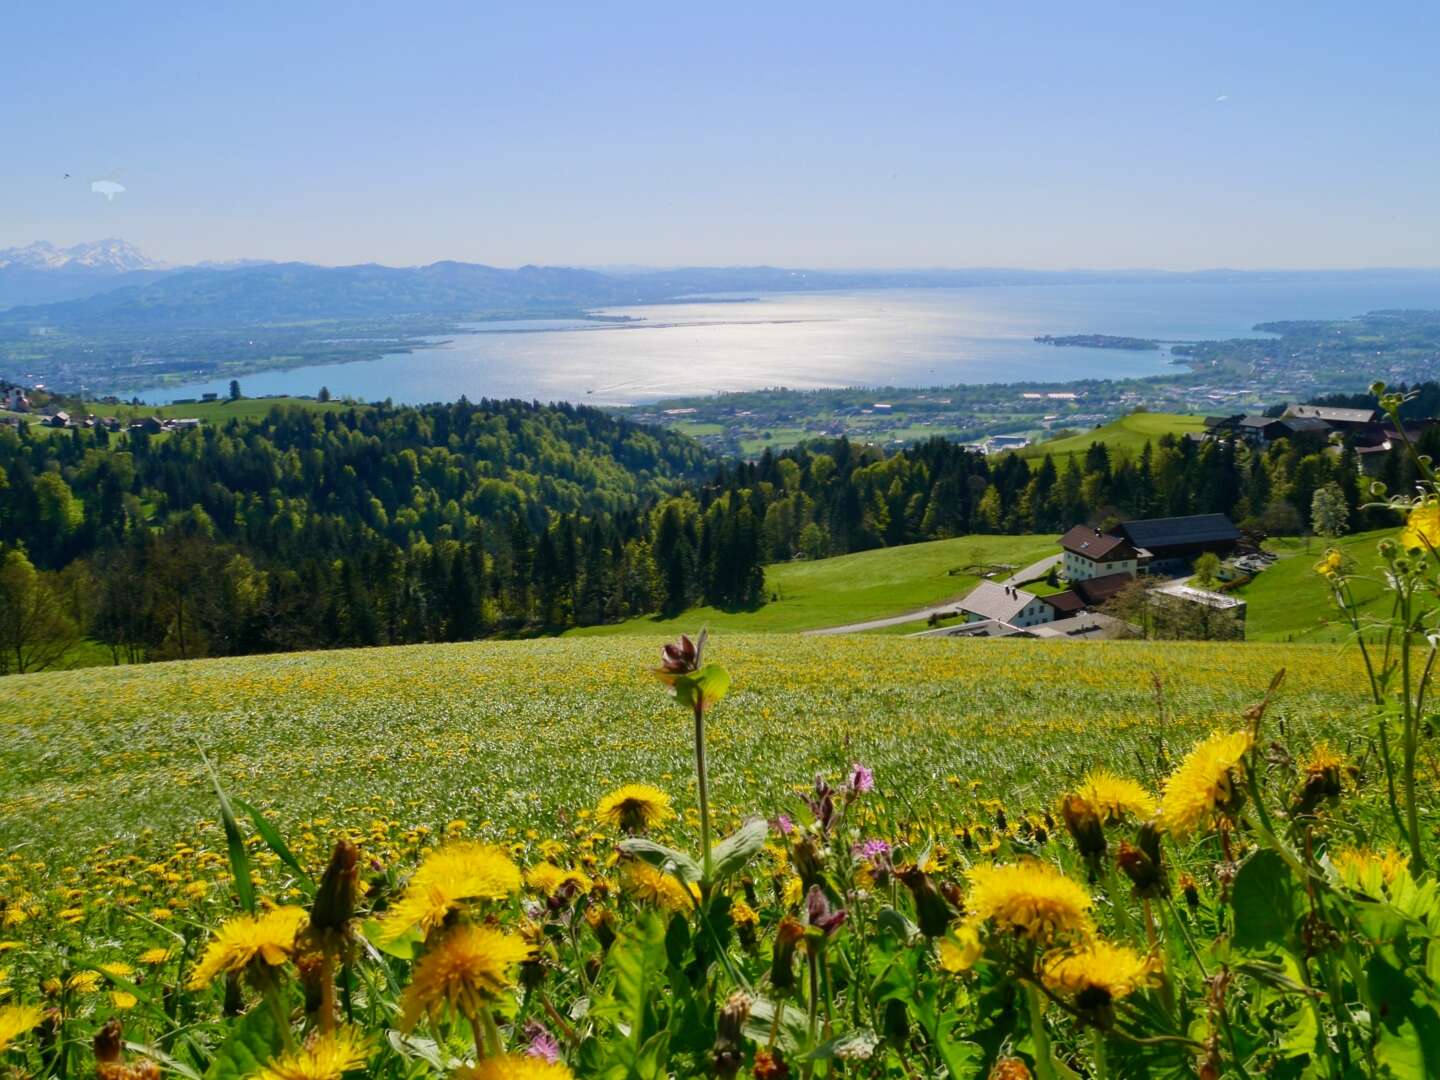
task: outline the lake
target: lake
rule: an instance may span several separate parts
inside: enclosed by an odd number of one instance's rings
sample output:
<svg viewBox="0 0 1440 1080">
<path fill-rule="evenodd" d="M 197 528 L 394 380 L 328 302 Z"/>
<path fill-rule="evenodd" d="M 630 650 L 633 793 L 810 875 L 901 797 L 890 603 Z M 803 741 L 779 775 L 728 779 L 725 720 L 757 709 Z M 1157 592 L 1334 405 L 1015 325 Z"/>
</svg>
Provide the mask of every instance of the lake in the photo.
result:
<svg viewBox="0 0 1440 1080">
<path fill-rule="evenodd" d="M 1031 340 L 1041 334 L 1099 333 L 1175 341 L 1252 336 L 1255 323 L 1283 319 L 1344 318 L 1380 308 L 1440 307 L 1440 276 L 1391 280 L 1369 277 L 1209 283 L 1044 285 L 763 294 L 732 303 L 719 296 L 669 304 L 607 310 L 636 321 L 620 323 L 570 319 L 478 324 L 429 348 L 365 361 L 250 374 L 241 378 L 246 395 L 314 394 L 324 385 L 334 396 L 413 403 L 489 396 L 625 405 L 690 394 L 768 387 L 911 386 L 1137 377 L 1175 371 L 1167 353 L 1048 346 Z M 226 392 L 229 379 L 156 389 L 139 396 L 160 401 Z"/>
</svg>

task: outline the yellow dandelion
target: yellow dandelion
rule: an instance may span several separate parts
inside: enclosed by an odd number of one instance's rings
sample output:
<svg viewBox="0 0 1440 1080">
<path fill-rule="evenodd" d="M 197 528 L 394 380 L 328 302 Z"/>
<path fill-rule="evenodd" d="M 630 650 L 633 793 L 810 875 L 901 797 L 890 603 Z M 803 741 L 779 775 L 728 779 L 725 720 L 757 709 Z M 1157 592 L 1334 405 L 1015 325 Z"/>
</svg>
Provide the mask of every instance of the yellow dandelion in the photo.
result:
<svg viewBox="0 0 1440 1080">
<path fill-rule="evenodd" d="M 572 1080 L 573 1074 L 565 1064 L 538 1057 L 511 1054 L 482 1060 L 475 1065 L 461 1068 L 452 1073 L 452 1080 Z"/>
<path fill-rule="evenodd" d="M 1002 932 L 1012 932 L 1042 944 L 1049 944 L 1059 937 L 1071 934 L 1087 935 L 1092 927 L 1089 913 L 1093 901 L 1086 890 L 1050 864 L 1039 860 L 1027 860 L 1016 864 L 974 867 L 968 874 L 971 889 L 966 901 L 972 919 L 978 924 L 989 923 Z"/>
<path fill-rule="evenodd" d="M 788 908 L 798 905 L 804 894 L 804 886 L 801 878 L 791 874 L 785 881 L 782 893 L 782 905 Z"/>
<path fill-rule="evenodd" d="M 743 900 L 736 900 L 732 905 L 730 911 L 732 922 L 737 926 L 758 926 L 760 916 Z"/>
<path fill-rule="evenodd" d="M 1323 741 L 1315 745 L 1311 750 L 1300 762 L 1301 772 L 1308 773 L 1321 774 L 1332 771 L 1338 773 L 1346 764 L 1345 759 L 1332 748 L 1328 742 Z"/>
<path fill-rule="evenodd" d="M 473 1017 L 513 984 L 512 968 L 532 955 L 532 947 L 519 936 L 483 926 L 462 925 L 452 930 L 433 948 L 428 949 L 414 969 L 411 982 L 402 998 L 403 1028 L 410 1031 L 423 1014 L 437 1014 L 446 1003 L 467 1017 Z"/>
<path fill-rule="evenodd" d="M 952 973 L 960 973 L 970 970 L 980 959 L 983 951 L 975 925 L 968 920 L 950 930 L 938 943 L 939 958 L 942 969 Z"/>
<path fill-rule="evenodd" d="M 200 963 L 187 983 L 190 989 L 204 989 L 219 973 L 242 970 L 255 961 L 271 966 L 280 966 L 294 952 L 296 936 L 307 920 L 306 912 L 300 907 L 287 906 L 274 909 L 258 917 L 246 914 L 234 917 L 216 931 Z"/>
<path fill-rule="evenodd" d="M 1401 533 L 1400 542 L 1403 548 L 1407 550 L 1418 549 L 1422 551 L 1440 547 L 1440 503 L 1432 499 L 1416 505 L 1409 512 L 1405 526 Z"/>
<path fill-rule="evenodd" d="M 0 954 L 17 949 L 21 948 L 21 942 L 17 941 L 0 941 Z"/>
<path fill-rule="evenodd" d="M 1041 964 L 1041 979 L 1050 990 L 1072 996 L 1079 1008 L 1088 1010 L 1102 1008 L 1142 988 L 1152 985 L 1159 969 L 1158 960 L 1138 953 L 1127 947 L 1096 939 L 1068 949 L 1058 950 L 1046 955 Z"/>
<path fill-rule="evenodd" d="M 1232 733 L 1216 732 L 1195 746 L 1165 782 L 1160 814 L 1162 825 L 1172 833 L 1180 837 L 1211 824 L 1219 813 L 1231 808 L 1237 796 L 1235 771 L 1252 745 L 1251 733 L 1241 731 Z"/>
<path fill-rule="evenodd" d="M 1117 824 L 1127 816 L 1142 820 L 1147 819 L 1153 815 L 1157 805 L 1154 796 L 1139 783 L 1102 768 L 1097 768 L 1088 773 L 1081 783 L 1077 793 L 1101 815 L 1106 825 Z"/>
<path fill-rule="evenodd" d="M 653 904 L 667 911 L 689 910 L 692 906 L 692 899 L 698 897 L 698 888 L 692 884 L 689 889 L 673 876 L 662 872 L 649 864 L 638 860 L 632 860 L 625 868 L 622 884 L 625 892 L 638 901 Z"/>
<path fill-rule="evenodd" d="M 171 958 L 171 950 L 166 947 L 155 947 L 142 952 L 137 959 L 139 963 L 148 966 L 159 966 L 164 964 Z"/>
<path fill-rule="evenodd" d="M 132 993 L 121 990 L 112 990 L 109 995 L 113 1007 L 119 1010 L 128 1010 L 134 1008 L 138 1002 L 137 996 Z"/>
<path fill-rule="evenodd" d="M 22 1036 L 38 1025 L 44 1016 L 43 1011 L 39 1006 L 21 1004 L 9 1006 L 0 1007 L 0 1053 L 4 1052 Z"/>
<path fill-rule="evenodd" d="M 1333 577 L 1342 571 L 1344 563 L 1344 557 L 1338 549 L 1329 549 L 1322 558 L 1314 567 L 1315 572 L 1328 578 Z"/>
<path fill-rule="evenodd" d="M 1378 852 L 1367 848 L 1344 848 L 1330 854 L 1331 861 L 1341 881 L 1347 888 L 1373 896 L 1377 896 L 1402 873 L 1408 873 L 1408 858 L 1393 846 Z"/>
<path fill-rule="evenodd" d="M 528 886 L 548 898 L 569 883 L 582 891 L 589 888 L 590 882 L 585 875 L 577 871 L 560 867 L 552 863 L 544 862 L 530 868 L 525 872 L 525 881 Z"/>
<path fill-rule="evenodd" d="M 80 993 L 91 993 L 96 991 L 101 983 L 101 976 L 98 972 L 91 970 L 74 972 L 66 981 L 65 985 L 67 989 Z"/>
<path fill-rule="evenodd" d="M 352 1028 L 341 1027 L 328 1035 L 319 1035 L 310 1039 L 303 1047 L 280 1056 L 249 1076 L 249 1080 L 337 1080 L 345 1073 L 359 1070 L 365 1066 L 372 1051 L 372 1044 L 362 1033 Z"/>
<path fill-rule="evenodd" d="M 121 962 L 112 962 L 99 965 L 100 969 L 105 973 L 114 977 L 124 979 L 131 979 L 135 974 L 135 968 L 127 963 Z"/>
<path fill-rule="evenodd" d="M 629 833 L 642 831 L 675 817 L 670 796 L 656 787 L 644 784 L 628 784 L 602 798 L 596 809 L 596 817 Z"/>
<path fill-rule="evenodd" d="M 412 876 L 403 895 L 382 920 L 381 938 L 385 941 L 397 940 L 417 925 L 426 933 L 443 923 L 450 912 L 459 908 L 461 901 L 479 899 L 497 900 L 505 898 L 521 887 L 520 871 L 505 851 L 497 846 L 473 842 L 455 842 L 430 851 Z"/>
</svg>

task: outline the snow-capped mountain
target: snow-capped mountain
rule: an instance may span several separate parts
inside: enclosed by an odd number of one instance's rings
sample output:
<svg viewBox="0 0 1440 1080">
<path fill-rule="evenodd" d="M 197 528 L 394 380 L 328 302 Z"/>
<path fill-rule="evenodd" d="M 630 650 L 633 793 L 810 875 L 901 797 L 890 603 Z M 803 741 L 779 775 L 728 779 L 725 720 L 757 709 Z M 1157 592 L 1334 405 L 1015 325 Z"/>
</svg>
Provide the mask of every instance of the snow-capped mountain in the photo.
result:
<svg viewBox="0 0 1440 1080">
<path fill-rule="evenodd" d="M 21 268 L 31 270 L 59 270 L 79 267 L 116 273 L 159 269 L 160 265 L 129 243 L 116 237 L 77 244 L 67 248 L 60 248 L 48 242 L 40 241 L 26 246 L 0 249 L 0 268 Z"/>
<path fill-rule="evenodd" d="M 170 272 L 132 245 L 118 238 L 107 239 L 62 247 L 43 241 L 24 246 L 0 249 L 0 309 L 21 305 L 47 303 L 85 297 L 127 285 L 146 283 Z"/>
</svg>

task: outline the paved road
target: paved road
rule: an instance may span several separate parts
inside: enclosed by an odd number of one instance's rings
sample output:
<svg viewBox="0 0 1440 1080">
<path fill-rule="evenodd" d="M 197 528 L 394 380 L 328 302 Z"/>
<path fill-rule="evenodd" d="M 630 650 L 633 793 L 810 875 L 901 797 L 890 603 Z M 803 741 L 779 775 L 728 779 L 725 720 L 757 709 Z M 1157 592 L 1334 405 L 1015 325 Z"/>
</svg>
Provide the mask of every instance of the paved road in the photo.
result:
<svg viewBox="0 0 1440 1080">
<path fill-rule="evenodd" d="M 863 632 L 928 619 L 932 614 L 941 615 L 952 613 L 959 602 L 957 598 L 940 605 L 885 618 L 805 631 L 808 635 L 822 636 Z M 997 584 L 1016 585 L 1043 575 L 1061 559 L 1061 554 L 1057 553 L 1022 569 Z"/>
</svg>

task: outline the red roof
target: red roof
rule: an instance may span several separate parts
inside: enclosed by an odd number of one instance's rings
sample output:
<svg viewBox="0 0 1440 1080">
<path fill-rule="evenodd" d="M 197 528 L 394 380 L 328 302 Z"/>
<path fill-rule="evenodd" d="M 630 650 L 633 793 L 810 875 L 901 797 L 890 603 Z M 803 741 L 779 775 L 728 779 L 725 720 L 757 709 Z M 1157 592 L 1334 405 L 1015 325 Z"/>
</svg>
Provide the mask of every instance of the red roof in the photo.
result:
<svg viewBox="0 0 1440 1080">
<path fill-rule="evenodd" d="M 1122 572 L 1102 576 L 1072 583 L 1072 588 L 1085 602 L 1087 606 L 1094 608 L 1102 605 L 1131 584 L 1135 579 L 1131 574 Z"/>
<path fill-rule="evenodd" d="M 1039 597 L 1044 603 L 1051 606 L 1059 616 L 1077 614 L 1085 608 L 1085 602 L 1072 588 L 1060 592 Z"/>
<path fill-rule="evenodd" d="M 1137 558 L 1134 550 L 1124 538 L 1111 535 L 1087 525 L 1076 525 L 1060 538 L 1060 545 L 1066 550 L 1094 561 L 1112 561 Z"/>
</svg>

